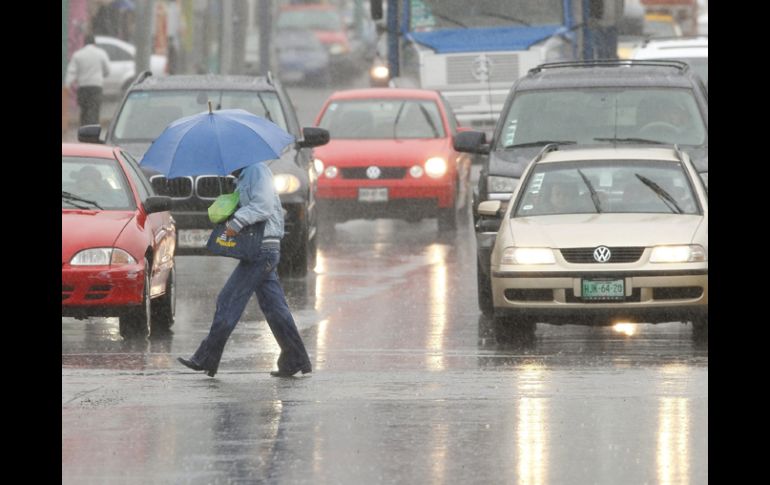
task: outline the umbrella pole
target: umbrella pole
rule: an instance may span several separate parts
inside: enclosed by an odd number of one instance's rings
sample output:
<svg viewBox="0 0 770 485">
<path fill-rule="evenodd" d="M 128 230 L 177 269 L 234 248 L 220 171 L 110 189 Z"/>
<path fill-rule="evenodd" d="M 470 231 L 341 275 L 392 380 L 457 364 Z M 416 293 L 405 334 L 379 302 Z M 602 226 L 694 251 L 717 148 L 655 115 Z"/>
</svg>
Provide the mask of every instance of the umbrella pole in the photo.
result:
<svg viewBox="0 0 770 485">
<path fill-rule="evenodd" d="M 209 114 L 213 114 L 212 108 L 212 104 L 210 100 L 208 102 Z"/>
</svg>

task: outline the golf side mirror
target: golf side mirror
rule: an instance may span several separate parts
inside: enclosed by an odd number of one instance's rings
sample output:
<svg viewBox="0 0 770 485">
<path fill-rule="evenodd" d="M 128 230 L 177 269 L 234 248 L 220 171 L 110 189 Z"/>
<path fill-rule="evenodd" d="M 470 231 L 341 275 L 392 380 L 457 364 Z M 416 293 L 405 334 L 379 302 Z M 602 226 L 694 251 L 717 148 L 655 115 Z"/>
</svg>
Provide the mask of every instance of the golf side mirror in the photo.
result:
<svg viewBox="0 0 770 485">
<path fill-rule="evenodd" d="M 484 216 L 497 217 L 502 205 L 500 200 L 488 200 L 480 203 L 478 207 L 478 214 Z"/>
<path fill-rule="evenodd" d="M 454 138 L 453 143 L 454 149 L 460 152 L 484 154 L 488 154 L 490 150 L 490 146 L 486 142 L 486 134 L 483 132 L 470 130 L 472 131 L 460 131 Z"/>
<path fill-rule="evenodd" d="M 171 197 L 165 196 L 151 196 L 146 199 L 143 204 L 146 213 L 149 214 L 166 211 L 171 211 L 172 201 Z"/>
<path fill-rule="evenodd" d="M 85 125 L 79 128 L 77 133 L 78 141 L 84 143 L 102 143 L 101 139 L 100 141 L 101 126 L 97 124 L 93 125 Z"/>
<path fill-rule="evenodd" d="M 303 140 L 297 142 L 297 148 L 307 148 L 319 146 L 327 144 L 330 138 L 328 130 L 320 128 L 310 127 L 305 127 L 302 129 L 303 135 Z"/>
</svg>

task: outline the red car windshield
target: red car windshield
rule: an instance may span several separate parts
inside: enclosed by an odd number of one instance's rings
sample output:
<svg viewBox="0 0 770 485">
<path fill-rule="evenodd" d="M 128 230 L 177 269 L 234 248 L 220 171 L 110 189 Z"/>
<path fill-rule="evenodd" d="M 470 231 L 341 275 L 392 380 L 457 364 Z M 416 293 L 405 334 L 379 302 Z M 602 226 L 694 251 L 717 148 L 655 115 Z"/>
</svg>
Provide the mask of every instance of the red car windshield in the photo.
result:
<svg viewBox="0 0 770 485">
<path fill-rule="evenodd" d="M 136 209 L 131 190 L 121 168 L 115 160 L 98 158 L 76 157 L 70 157 L 62 156 L 62 209 L 131 210 Z"/>
<path fill-rule="evenodd" d="M 377 99 L 355 100 L 335 101 L 330 103 L 319 123 L 320 127 L 329 130 L 331 139 L 397 139 L 442 138 L 446 136 L 441 116 L 438 107 L 433 100 Z"/>
</svg>

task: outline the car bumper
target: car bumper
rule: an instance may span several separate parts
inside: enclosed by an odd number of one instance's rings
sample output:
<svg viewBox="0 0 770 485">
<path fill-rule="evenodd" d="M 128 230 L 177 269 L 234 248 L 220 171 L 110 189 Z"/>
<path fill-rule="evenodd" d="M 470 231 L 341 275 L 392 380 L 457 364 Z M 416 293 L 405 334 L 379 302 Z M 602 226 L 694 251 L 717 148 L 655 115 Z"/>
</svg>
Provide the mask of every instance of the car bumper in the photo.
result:
<svg viewBox="0 0 770 485">
<path fill-rule="evenodd" d="M 103 266 L 81 267 L 73 267 L 66 264 L 62 271 L 62 316 L 112 316 L 119 315 L 123 309 L 141 304 L 143 299 L 144 281 L 144 268 L 140 265 L 126 265 L 115 268 Z"/>
<path fill-rule="evenodd" d="M 495 313 L 531 318 L 552 323 L 609 323 L 620 320 L 655 323 L 667 321 L 688 320 L 705 316 L 708 311 L 708 268 L 693 270 L 593 272 L 562 272 L 544 273 L 492 271 L 492 290 Z M 604 279 L 620 279 L 624 280 L 625 296 L 620 301 L 592 301 L 582 299 L 581 284 L 583 278 Z"/>
<path fill-rule="evenodd" d="M 394 202 L 399 200 L 410 201 L 417 201 L 422 200 L 434 202 L 436 208 L 452 207 L 455 195 L 454 182 L 448 176 L 439 179 L 416 182 L 412 181 L 408 184 L 385 179 L 375 181 L 354 179 L 319 182 L 316 198 L 322 201 L 340 201 L 345 203 L 365 205 L 369 202 L 358 202 L 359 196 L 359 189 L 387 188 L 387 202 Z"/>
</svg>

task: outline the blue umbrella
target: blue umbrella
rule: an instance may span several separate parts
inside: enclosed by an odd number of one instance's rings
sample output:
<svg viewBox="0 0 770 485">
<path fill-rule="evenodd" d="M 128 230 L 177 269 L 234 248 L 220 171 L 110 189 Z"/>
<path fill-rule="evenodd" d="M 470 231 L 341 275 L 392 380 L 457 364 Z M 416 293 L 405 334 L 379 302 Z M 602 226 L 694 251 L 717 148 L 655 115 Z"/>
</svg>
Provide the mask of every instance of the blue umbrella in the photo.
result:
<svg viewBox="0 0 770 485">
<path fill-rule="evenodd" d="M 178 119 L 169 124 L 152 144 L 141 160 L 140 165 L 157 171 L 169 178 L 200 175 L 227 175 L 238 169 L 263 161 L 279 158 L 285 147 L 294 141 L 294 136 L 290 134 L 271 121 L 241 109 L 227 109 L 214 111 L 210 111 Z"/>
</svg>

